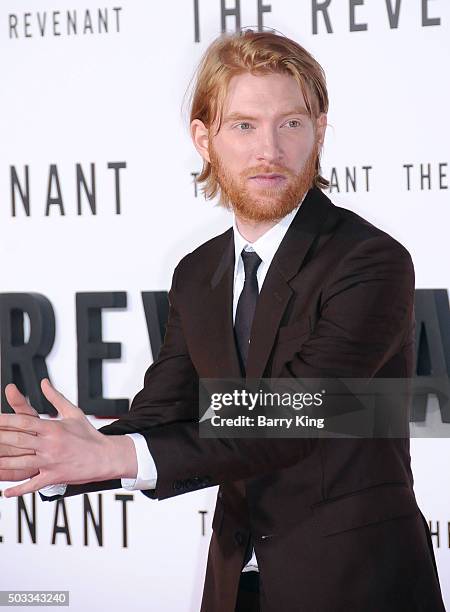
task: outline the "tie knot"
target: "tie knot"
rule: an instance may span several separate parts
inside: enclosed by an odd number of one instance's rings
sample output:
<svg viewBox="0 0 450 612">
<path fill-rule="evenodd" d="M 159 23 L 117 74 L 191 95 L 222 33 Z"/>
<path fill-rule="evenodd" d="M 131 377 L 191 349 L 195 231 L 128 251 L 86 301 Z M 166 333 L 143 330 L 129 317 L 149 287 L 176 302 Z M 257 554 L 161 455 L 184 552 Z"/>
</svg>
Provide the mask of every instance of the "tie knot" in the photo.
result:
<svg viewBox="0 0 450 612">
<path fill-rule="evenodd" d="M 241 254 L 244 266 L 245 275 L 245 279 L 247 279 L 256 276 L 256 272 L 262 260 L 255 251 L 247 251 L 243 250 Z"/>
</svg>

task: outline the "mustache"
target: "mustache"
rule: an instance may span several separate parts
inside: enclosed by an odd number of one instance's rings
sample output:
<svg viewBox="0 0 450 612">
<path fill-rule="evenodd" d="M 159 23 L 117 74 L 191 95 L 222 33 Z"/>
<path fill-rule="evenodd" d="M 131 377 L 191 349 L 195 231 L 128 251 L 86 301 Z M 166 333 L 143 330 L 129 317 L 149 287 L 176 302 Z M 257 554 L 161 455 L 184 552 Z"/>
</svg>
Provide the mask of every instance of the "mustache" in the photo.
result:
<svg viewBox="0 0 450 612">
<path fill-rule="evenodd" d="M 247 178 L 258 175 L 263 174 L 278 174 L 284 176 L 294 176 L 294 173 L 286 167 L 275 165 L 277 166 L 255 166 L 248 169 L 242 172 L 241 175 L 243 178 Z"/>
</svg>

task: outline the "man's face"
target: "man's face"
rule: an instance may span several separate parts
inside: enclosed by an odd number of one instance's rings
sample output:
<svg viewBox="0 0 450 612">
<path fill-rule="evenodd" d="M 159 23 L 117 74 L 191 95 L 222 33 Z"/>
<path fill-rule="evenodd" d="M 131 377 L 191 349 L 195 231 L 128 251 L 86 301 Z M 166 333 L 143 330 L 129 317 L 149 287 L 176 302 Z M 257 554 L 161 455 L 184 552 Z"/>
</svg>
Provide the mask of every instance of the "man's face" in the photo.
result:
<svg viewBox="0 0 450 612">
<path fill-rule="evenodd" d="M 294 77 L 283 74 L 255 75 L 245 73 L 231 78 L 224 103 L 221 128 L 216 135 L 215 124 L 208 137 L 208 150 L 212 171 L 234 211 L 244 219 L 255 221 L 274 221 L 283 217 L 295 208 L 312 184 L 315 174 L 315 162 L 323 140 L 327 117 L 322 114 L 317 120 L 309 118 L 301 89 Z"/>
</svg>

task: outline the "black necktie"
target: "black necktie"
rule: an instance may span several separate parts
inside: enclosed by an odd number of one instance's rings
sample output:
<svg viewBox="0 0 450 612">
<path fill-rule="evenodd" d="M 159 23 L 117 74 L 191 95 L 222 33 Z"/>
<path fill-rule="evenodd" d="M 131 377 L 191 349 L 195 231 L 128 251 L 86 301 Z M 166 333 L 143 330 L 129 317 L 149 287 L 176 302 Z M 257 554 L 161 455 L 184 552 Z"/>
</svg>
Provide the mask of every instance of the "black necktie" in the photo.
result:
<svg viewBox="0 0 450 612">
<path fill-rule="evenodd" d="M 241 254 L 243 260 L 245 275 L 244 285 L 238 301 L 235 318 L 235 323 L 234 327 L 236 342 L 240 358 L 243 375 L 245 375 L 249 345 L 250 335 L 254 314 L 259 293 L 258 289 L 257 274 L 257 269 L 262 261 L 255 251 L 247 251 L 243 250 Z M 243 567 L 247 564 L 252 555 L 253 549 L 253 545 L 252 538 L 250 537 L 245 551 Z"/>
<path fill-rule="evenodd" d="M 255 251 L 247 251 L 243 250 L 241 254 L 244 266 L 245 276 L 244 285 L 238 301 L 234 327 L 236 342 L 244 375 L 245 373 L 248 353 L 251 328 L 259 292 L 257 278 L 257 269 L 261 262 L 260 258 Z"/>
</svg>

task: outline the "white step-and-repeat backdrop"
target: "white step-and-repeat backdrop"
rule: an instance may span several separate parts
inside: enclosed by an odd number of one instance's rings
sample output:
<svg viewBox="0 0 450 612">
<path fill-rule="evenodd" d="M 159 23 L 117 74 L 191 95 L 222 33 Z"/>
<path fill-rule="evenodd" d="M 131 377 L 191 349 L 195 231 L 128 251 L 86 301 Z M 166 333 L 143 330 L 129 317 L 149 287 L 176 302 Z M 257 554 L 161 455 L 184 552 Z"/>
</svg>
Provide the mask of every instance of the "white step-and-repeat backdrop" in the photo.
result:
<svg viewBox="0 0 450 612">
<path fill-rule="evenodd" d="M 154 291 L 167 291 L 174 266 L 183 255 L 230 225 L 230 216 L 197 194 L 195 178 L 202 164 L 189 139 L 185 92 L 202 52 L 224 28 L 231 31 L 242 26 L 271 27 L 297 40 L 314 54 L 326 71 L 331 103 L 323 166 L 332 183 L 329 197 L 387 230 L 410 250 L 416 267 L 417 288 L 424 289 L 425 312 L 435 317 L 424 339 L 423 374 L 434 360 L 450 368 L 448 300 L 450 250 L 449 87 L 450 5 L 447 0 L 249 0 L 84 1 L 7 0 L 0 5 L 1 92 L 0 97 L 0 285 L 3 377 L 7 372 L 8 352 L 37 337 L 43 312 L 54 321 L 54 336 L 42 338 L 40 369 L 46 367 L 53 383 L 70 399 L 81 404 L 89 390 L 83 376 L 91 342 L 109 344 L 98 349 L 102 362 L 92 392 L 111 401 L 97 404 L 103 415 L 122 410 L 142 385 L 144 371 L 152 360 L 151 339 L 157 343 Z M 99 609 L 194 612 L 199 608 L 216 489 L 208 489 L 160 502 L 120 490 L 69 499 L 65 504 L 45 504 L 28 494 L 21 500 L 0 498 L 0 530 L 2 558 L 0 589 L 70 589 L 71 610 L 82 611 Z M 432 395 L 419 429 L 425 438 L 411 440 L 416 495 L 431 526 L 444 596 L 450 609 L 450 447 L 448 438 L 427 438 L 440 420 L 445 401 Z M 28 308 L 22 337 L 19 310 Z M 89 322 L 96 321 L 97 337 L 88 337 Z M 450 422 L 439 430 L 449 436 Z M 95 418 L 98 427 L 107 421 Z"/>
</svg>

